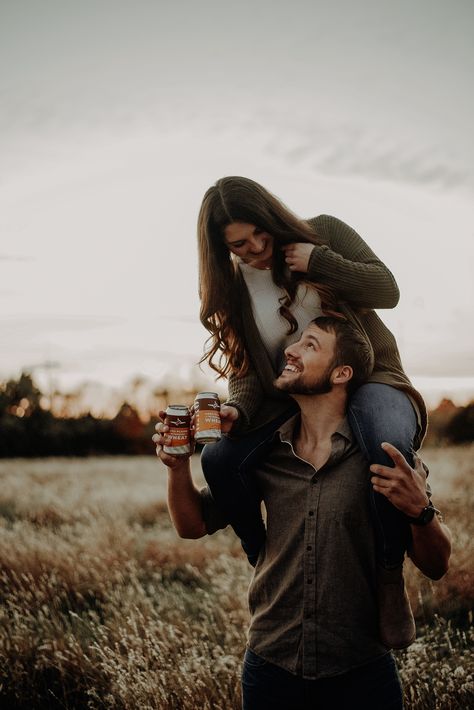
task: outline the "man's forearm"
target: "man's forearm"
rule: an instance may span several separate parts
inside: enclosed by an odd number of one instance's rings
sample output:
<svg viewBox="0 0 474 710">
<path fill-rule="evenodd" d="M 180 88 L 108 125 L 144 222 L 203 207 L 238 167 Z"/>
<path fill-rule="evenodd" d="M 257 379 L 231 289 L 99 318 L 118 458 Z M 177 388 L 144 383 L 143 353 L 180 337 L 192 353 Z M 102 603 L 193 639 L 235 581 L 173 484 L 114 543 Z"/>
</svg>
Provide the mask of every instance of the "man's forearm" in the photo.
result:
<svg viewBox="0 0 474 710">
<path fill-rule="evenodd" d="M 451 551 L 451 535 L 449 529 L 439 521 L 438 517 L 435 515 L 432 521 L 425 526 L 415 525 L 411 525 L 412 537 L 412 543 L 408 551 L 408 553 L 413 562 L 420 570 L 425 575 L 434 580 L 440 579 L 447 571 L 449 566 L 449 559 Z"/>
<path fill-rule="evenodd" d="M 371 478 L 374 490 L 383 495 L 399 510 L 410 518 L 417 518 L 430 501 L 426 486 L 426 478 L 427 474 L 420 458 L 415 455 L 415 468 L 411 467 L 400 452 L 393 445 L 383 442 L 382 447 L 394 462 L 394 467 L 372 464 L 369 469 L 376 475 Z M 445 574 L 448 568 L 451 549 L 451 535 L 449 530 L 435 515 L 428 525 L 411 525 L 412 541 L 408 553 L 415 565 L 427 576 L 434 580 L 439 579 Z"/>
<path fill-rule="evenodd" d="M 207 533 L 202 513 L 201 496 L 192 479 L 189 459 L 173 469 L 167 467 L 168 475 L 168 507 L 171 519 L 180 537 L 196 539 L 202 537 Z"/>
</svg>

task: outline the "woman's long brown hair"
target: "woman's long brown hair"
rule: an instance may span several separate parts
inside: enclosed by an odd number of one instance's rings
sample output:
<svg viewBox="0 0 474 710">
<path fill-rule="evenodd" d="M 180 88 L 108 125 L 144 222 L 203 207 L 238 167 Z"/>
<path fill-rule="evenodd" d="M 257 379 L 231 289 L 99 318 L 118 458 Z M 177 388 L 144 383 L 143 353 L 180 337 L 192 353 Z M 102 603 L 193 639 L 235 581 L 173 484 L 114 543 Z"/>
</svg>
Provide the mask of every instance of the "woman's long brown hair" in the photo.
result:
<svg viewBox="0 0 474 710">
<path fill-rule="evenodd" d="M 294 242 L 308 242 L 316 245 L 323 243 L 306 222 L 299 219 L 271 193 L 254 181 L 243 177 L 226 177 L 217 181 L 215 185 L 208 189 L 203 199 L 198 219 L 199 293 L 201 301 L 200 321 L 211 334 L 207 341 L 208 348 L 199 362 L 206 362 L 221 376 L 227 377 L 231 373 L 242 376 L 248 371 L 249 359 L 243 339 L 243 317 L 237 282 L 237 265 L 224 241 L 224 230 L 230 223 L 239 222 L 253 224 L 272 236 L 274 243 L 272 262 L 272 274 L 275 284 L 284 290 L 285 296 L 279 310 L 281 314 L 289 323 L 288 334 L 295 333 L 298 325 L 289 308 L 295 298 L 298 285 L 304 283 L 316 289 L 320 295 L 323 312 L 334 312 L 337 306 L 336 296 L 328 286 L 307 281 L 304 277 L 290 272 L 285 262 L 285 256 L 279 246 Z"/>
</svg>

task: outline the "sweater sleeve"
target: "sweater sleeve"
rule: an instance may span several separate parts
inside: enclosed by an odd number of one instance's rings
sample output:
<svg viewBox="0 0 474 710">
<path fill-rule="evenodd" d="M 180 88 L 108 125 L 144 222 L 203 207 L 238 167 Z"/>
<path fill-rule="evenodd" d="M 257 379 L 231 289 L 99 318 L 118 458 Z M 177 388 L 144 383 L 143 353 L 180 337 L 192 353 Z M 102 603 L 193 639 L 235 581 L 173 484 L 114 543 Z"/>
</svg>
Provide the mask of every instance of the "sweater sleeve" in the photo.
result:
<svg viewBox="0 0 474 710">
<path fill-rule="evenodd" d="M 325 214 L 307 221 L 323 239 L 325 244 L 315 246 L 309 259 L 308 275 L 311 280 L 325 284 L 333 288 L 339 298 L 354 307 L 367 308 L 392 308 L 397 305 L 399 298 L 399 290 L 393 275 L 358 234 L 349 226 L 337 218 Z"/>
<path fill-rule="evenodd" d="M 237 431 L 248 426 L 250 422 L 262 403 L 264 396 L 263 389 L 257 374 L 251 363 L 250 363 L 248 372 L 242 377 L 231 374 L 228 381 L 228 387 L 229 397 L 224 404 L 236 407 L 240 411 L 240 416 L 232 431 Z"/>
</svg>

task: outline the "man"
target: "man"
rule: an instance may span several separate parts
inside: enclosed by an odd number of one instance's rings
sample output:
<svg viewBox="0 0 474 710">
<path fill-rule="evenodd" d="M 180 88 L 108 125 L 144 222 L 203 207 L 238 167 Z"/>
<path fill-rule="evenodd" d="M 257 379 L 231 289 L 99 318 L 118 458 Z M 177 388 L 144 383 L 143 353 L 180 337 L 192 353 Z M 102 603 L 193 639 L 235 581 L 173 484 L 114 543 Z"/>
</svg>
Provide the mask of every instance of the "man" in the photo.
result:
<svg viewBox="0 0 474 710">
<path fill-rule="evenodd" d="M 375 547 L 369 511 L 367 484 L 367 464 L 353 438 L 345 417 L 348 389 L 365 380 L 370 359 L 364 339 L 348 322 L 326 317 L 316 319 L 307 328 L 298 342 L 285 349 L 286 364 L 275 385 L 291 394 L 301 411 L 283 424 L 275 435 L 273 445 L 256 474 L 267 513 L 267 537 L 257 563 L 249 591 L 250 623 L 242 680 L 244 710 L 327 708 L 402 708 L 402 691 L 393 657 L 379 639 L 377 620 Z M 447 571 L 450 552 L 450 532 L 432 512 L 422 465 L 413 470 L 395 448 L 388 444 L 383 445 L 396 467 L 372 466 L 372 485 L 410 519 L 427 524 L 413 524 L 409 555 L 421 572 L 436 580 Z M 168 456 L 161 451 L 167 428 L 159 424 L 154 438 L 160 458 L 169 468 L 169 512 L 180 537 L 198 538 L 214 532 L 227 524 L 207 489 L 197 490 L 192 480 L 188 461 Z"/>
</svg>

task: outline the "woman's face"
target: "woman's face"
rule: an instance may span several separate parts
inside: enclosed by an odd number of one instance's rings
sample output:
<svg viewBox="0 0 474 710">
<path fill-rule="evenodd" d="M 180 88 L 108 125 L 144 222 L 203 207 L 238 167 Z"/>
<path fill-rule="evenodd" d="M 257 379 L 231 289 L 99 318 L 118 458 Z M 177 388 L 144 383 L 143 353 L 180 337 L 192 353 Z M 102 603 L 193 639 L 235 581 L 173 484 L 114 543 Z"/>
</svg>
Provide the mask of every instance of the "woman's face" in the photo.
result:
<svg viewBox="0 0 474 710">
<path fill-rule="evenodd" d="M 240 258 L 243 262 L 248 264 L 255 268 L 265 269 L 271 267 L 273 250 L 273 237 L 252 224 L 239 222 L 228 224 L 224 231 L 224 240 L 230 251 Z"/>
</svg>

